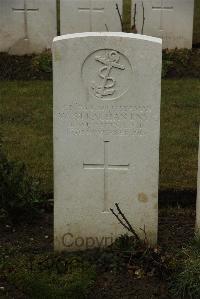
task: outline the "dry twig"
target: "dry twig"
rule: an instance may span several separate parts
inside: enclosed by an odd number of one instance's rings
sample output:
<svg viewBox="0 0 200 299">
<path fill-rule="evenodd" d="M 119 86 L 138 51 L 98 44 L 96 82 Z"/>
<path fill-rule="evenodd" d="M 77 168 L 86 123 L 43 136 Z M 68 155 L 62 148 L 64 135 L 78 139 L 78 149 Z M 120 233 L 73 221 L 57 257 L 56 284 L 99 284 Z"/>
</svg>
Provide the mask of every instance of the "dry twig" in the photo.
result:
<svg viewBox="0 0 200 299">
<path fill-rule="evenodd" d="M 143 16 L 143 20 L 141 33 L 142 35 L 144 30 L 145 17 L 145 13 L 144 4 L 142 0 L 142 2 Z"/>
<path fill-rule="evenodd" d="M 106 30 L 108 32 L 109 32 L 107 24 L 105 24 Z"/>
<path fill-rule="evenodd" d="M 133 22 L 132 31 L 133 33 L 137 33 L 136 22 L 137 7 L 137 5 L 135 2 L 134 9 Z"/>
<path fill-rule="evenodd" d="M 120 20 L 121 26 L 122 32 L 123 30 L 123 22 L 122 17 L 119 10 L 118 4 L 116 2 L 116 9 L 118 13 L 119 18 Z"/>
<path fill-rule="evenodd" d="M 137 241 L 140 241 L 140 238 L 139 237 L 131 225 L 128 220 L 123 213 L 119 207 L 119 204 L 117 203 L 115 203 L 116 209 L 117 207 L 118 214 L 113 211 L 115 210 L 111 209 L 110 209 L 113 214 L 118 220 L 122 225 L 124 227 L 130 232 L 131 232 Z M 121 217 L 122 219 L 119 218 Z"/>
</svg>

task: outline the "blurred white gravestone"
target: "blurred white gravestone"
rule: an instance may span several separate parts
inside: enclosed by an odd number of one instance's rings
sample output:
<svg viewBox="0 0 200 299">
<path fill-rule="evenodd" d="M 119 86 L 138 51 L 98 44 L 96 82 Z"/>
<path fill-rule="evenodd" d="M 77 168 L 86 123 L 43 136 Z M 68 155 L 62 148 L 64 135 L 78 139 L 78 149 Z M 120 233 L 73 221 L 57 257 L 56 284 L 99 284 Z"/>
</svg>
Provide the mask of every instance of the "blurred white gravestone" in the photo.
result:
<svg viewBox="0 0 200 299">
<path fill-rule="evenodd" d="M 198 161 L 198 166 L 197 183 L 197 193 L 196 210 L 196 230 L 199 236 L 200 232 L 200 128 L 199 130 L 199 144 Z"/>
<path fill-rule="evenodd" d="M 137 29 L 137 33 L 162 38 L 163 42 L 163 48 L 167 48 L 171 49 L 176 48 L 192 48 L 193 26 L 194 4 L 194 0 L 132 0 L 132 23 L 135 23 Z"/>
<path fill-rule="evenodd" d="M 151 243 L 156 243 L 157 234 L 158 190 L 159 155 L 160 107 L 161 72 L 161 55 L 162 45 L 160 39 L 145 36 L 123 33 L 81 33 L 67 35 L 55 38 L 53 43 L 54 77 L 54 192 L 55 206 L 54 211 L 55 249 L 76 250 L 94 247 L 110 245 L 116 237 L 126 232 L 109 210 L 117 203 L 138 233 L 142 234 L 140 228 L 144 228 Z"/>
<path fill-rule="evenodd" d="M 101 32 L 110 31 L 117 32 L 122 30 L 120 19 L 120 14 L 122 17 L 122 0 L 60 0 L 60 14 L 61 30 L 61 34 L 71 33 L 88 32 Z"/>
<path fill-rule="evenodd" d="M 0 0 L 0 52 L 7 52 L 11 54 L 23 55 L 24 54 L 39 53 L 46 49 L 50 49 L 52 44 L 53 38 L 57 35 L 56 14 L 56 0 Z"/>
</svg>

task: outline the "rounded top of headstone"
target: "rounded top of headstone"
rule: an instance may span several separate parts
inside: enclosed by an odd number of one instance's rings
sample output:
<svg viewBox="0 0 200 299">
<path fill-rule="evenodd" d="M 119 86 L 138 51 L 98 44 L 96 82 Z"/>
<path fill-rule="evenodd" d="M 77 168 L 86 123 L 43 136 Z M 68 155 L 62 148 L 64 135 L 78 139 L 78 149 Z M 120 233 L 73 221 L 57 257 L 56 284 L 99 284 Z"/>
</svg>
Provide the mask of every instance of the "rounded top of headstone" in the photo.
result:
<svg viewBox="0 0 200 299">
<path fill-rule="evenodd" d="M 69 34 L 58 36 L 54 38 L 53 42 L 57 42 L 59 41 L 73 39 L 77 38 L 92 37 L 119 37 L 133 39 L 147 41 L 159 44 L 162 44 L 162 39 L 150 36 L 138 34 L 129 33 L 119 32 L 85 32 L 83 33 L 77 33 Z"/>
</svg>

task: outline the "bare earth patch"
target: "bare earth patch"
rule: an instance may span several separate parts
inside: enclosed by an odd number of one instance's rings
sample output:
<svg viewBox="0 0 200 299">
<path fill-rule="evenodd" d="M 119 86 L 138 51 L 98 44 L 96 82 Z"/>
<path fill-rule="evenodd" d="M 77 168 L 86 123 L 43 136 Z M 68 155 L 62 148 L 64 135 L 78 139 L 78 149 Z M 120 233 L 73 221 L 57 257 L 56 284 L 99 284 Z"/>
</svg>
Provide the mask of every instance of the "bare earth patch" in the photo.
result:
<svg viewBox="0 0 200 299">
<path fill-rule="evenodd" d="M 136 278 L 131 272 L 123 273 L 115 273 L 104 271 L 106 272 L 97 273 L 97 279 L 91 293 L 90 292 L 89 298 L 129 298 L 147 299 L 145 298 L 176 299 L 169 295 L 167 281 L 166 281 L 159 277 L 151 276 L 140 277 L 140 275 Z M 53 251 L 53 216 L 51 212 L 44 212 L 42 218 L 34 223 L 25 225 L 21 224 L 15 227 L 9 224 L 0 225 L 1 242 L 0 247 L 2 254 L 7 255 L 7 259 L 14 256 L 17 260 L 18 255 L 21 254 L 33 257 L 38 254 L 45 253 L 47 254 Z M 186 209 L 178 208 L 166 208 L 160 209 L 159 216 L 159 233 L 158 235 L 159 245 L 170 254 L 188 242 L 194 235 L 195 209 L 191 207 Z M 26 298 L 26 296 L 13 286 L 7 282 L 3 273 L 0 276 L 0 287 L 4 287 L 4 290 L 0 290 L 0 298 Z"/>
</svg>

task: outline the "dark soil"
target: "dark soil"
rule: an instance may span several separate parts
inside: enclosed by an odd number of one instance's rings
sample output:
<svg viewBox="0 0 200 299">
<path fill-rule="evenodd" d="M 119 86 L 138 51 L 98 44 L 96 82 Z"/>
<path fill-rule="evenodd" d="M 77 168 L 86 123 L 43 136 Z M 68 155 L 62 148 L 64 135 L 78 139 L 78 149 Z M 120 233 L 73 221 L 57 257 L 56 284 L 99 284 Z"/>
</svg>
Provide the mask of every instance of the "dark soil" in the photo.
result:
<svg viewBox="0 0 200 299">
<path fill-rule="evenodd" d="M 194 237 L 195 219 L 196 215 L 195 214 L 195 207 L 185 208 L 176 208 L 171 208 L 161 209 L 159 213 L 159 218 L 158 243 L 164 248 L 168 250 L 171 248 L 181 247 L 186 243 L 192 238 Z"/>
<path fill-rule="evenodd" d="M 176 299 L 169 296 L 167 287 L 166 283 L 154 278 L 133 279 L 128 275 L 118 275 L 117 277 L 110 274 L 103 274 L 98 280 L 96 285 L 96 289 L 93 293 L 90 298 L 92 299 L 94 298 L 99 299 L 103 298 L 107 299 L 111 299 L 115 298 L 117 299 L 121 298 L 126 299 L 132 298 L 136 299 L 158 299 L 156 298 L 163 299 Z"/>
<path fill-rule="evenodd" d="M 110 272 L 100 273 L 96 282 L 95 287 L 89 297 L 91 299 L 95 298 L 98 299 L 103 298 L 107 299 L 114 298 L 118 299 L 123 298 L 153 299 L 157 298 L 162 299 L 179 299 L 170 296 L 168 291 L 167 282 L 161 278 L 157 277 L 146 277 L 137 279 L 128 273 L 124 274 L 124 273 L 115 274 Z M 0 248 L 8 248 L 15 247 L 22 253 L 34 254 L 44 252 L 48 252 L 53 250 L 53 214 L 44 212 L 43 217 L 32 224 L 20 225 L 14 227 L 8 224 L 1 225 L 0 229 L 1 239 Z M 159 228 L 158 239 L 159 245 L 167 252 L 169 252 L 175 248 L 180 248 L 194 236 L 195 212 L 195 208 L 179 208 L 171 207 L 160 209 L 159 215 Z M 9 297 L 4 296 L 0 289 L 0 298 L 26 298 L 5 281 L 0 281 L 0 287 L 4 287 L 8 291 Z"/>
<path fill-rule="evenodd" d="M 102 298 L 107 299 L 115 298 L 118 299 L 125 299 L 129 298 L 134 299 L 180 299 L 169 294 L 167 281 L 162 280 L 157 277 L 147 277 L 140 279 L 135 279 L 129 274 L 124 275 L 124 274 L 116 276 L 109 273 L 105 273 L 98 278 L 95 290 L 89 299 L 97 298 L 96 299 Z M 167 253 L 181 247 L 189 241 L 194 236 L 195 214 L 195 208 L 190 207 L 185 209 L 172 207 L 169 208 L 161 209 L 159 213 L 159 222 L 158 243 Z"/>
<path fill-rule="evenodd" d="M 34 223 L 30 224 L 20 224 L 15 227 L 9 224 L 0 226 L 0 236 L 1 234 L 0 246 L 8 248 L 11 247 L 15 248 L 19 248 L 20 252 L 36 253 L 53 250 L 53 217 L 52 213 L 44 213 L 43 216 Z"/>
</svg>

